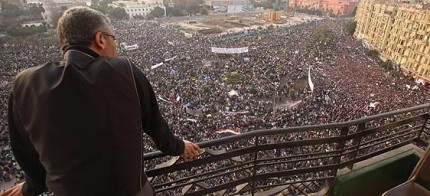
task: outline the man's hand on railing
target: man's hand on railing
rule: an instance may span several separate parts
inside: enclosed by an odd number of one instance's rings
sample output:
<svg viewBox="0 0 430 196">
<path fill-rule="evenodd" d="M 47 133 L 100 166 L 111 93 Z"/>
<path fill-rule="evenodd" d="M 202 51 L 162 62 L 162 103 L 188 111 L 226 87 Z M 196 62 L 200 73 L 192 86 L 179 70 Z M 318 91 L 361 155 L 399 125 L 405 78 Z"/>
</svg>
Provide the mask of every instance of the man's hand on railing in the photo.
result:
<svg viewBox="0 0 430 196">
<path fill-rule="evenodd" d="M 191 142 L 186 140 L 183 140 L 185 145 L 184 151 L 182 155 L 181 155 L 184 160 L 187 161 L 191 161 L 197 158 L 197 157 L 201 152 L 201 150 L 199 146 L 194 143 Z"/>
<path fill-rule="evenodd" d="M 11 188 L 0 194 L 0 196 L 23 196 L 22 191 L 22 189 L 24 182 L 22 182 L 18 184 Z"/>
</svg>

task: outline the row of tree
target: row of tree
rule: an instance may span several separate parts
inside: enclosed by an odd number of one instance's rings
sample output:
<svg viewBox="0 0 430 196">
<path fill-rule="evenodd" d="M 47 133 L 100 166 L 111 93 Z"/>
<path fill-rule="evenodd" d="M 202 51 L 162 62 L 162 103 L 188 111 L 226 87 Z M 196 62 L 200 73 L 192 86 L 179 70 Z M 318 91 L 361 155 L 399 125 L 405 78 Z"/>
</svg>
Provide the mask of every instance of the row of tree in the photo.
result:
<svg viewBox="0 0 430 196">
<path fill-rule="evenodd" d="M 28 27 L 14 27 L 6 29 L 6 33 L 9 35 L 14 36 L 21 36 L 19 37 L 25 36 L 29 36 L 43 33 L 47 32 L 48 28 L 47 26 L 32 26 Z"/>
<path fill-rule="evenodd" d="M 100 4 L 92 5 L 91 8 L 92 8 L 110 16 L 111 17 L 117 19 L 127 19 L 129 18 L 128 14 L 127 14 L 125 9 L 120 7 L 116 7 L 108 6 L 107 4 L 101 3 Z"/>
<path fill-rule="evenodd" d="M 0 15 L 0 32 L 4 32 L 10 34 L 18 36 L 21 35 L 30 35 L 34 34 L 38 32 L 44 32 L 46 27 L 36 28 L 21 28 L 22 24 L 28 21 L 35 21 L 43 19 L 42 15 L 45 11 L 41 4 L 30 4 L 25 7 L 20 7 L 16 5 L 3 1 L 2 3 Z"/>
<path fill-rule="evenodd" d="M 12 4 L 6 3 L 8 2 L 3 1 L 2 3 L 0 16 L 8 18 L 17 18 L 19 17 L 24 19 L 25 20 L 33 20 L 42 19 L 42 13 L 45 12 L 45 11 L 41 4 L 29 4 L 28 7 L 24 8 L 20 8 L 19 6 Z"/>
<path fill-rule="evenodd" d="M 140 15 L 134 16 L 134 19 L 143 19 L 145 18 L 150 19 L 164 17 L 166 12 L 168 16 L 185 16 L 189 14 L 185 11 L 178 8 L 175 8 L 167 7 L 165 11 L 164 9 L 159 7 L 155 7 L 146 17 Z M 101 12 L 106 14 L 113 18 L 121 20 L 124 19 L 128 19 L 129 17 L 124 8 L 118 7 L 114 7 L 102 5 L 96 5 L 94 6 L 90 6 L 94 9 L 101 11 Z M 207 16 L 207 12 L 205 9 L 203 13 L 203 14 Z"/>
</svg>

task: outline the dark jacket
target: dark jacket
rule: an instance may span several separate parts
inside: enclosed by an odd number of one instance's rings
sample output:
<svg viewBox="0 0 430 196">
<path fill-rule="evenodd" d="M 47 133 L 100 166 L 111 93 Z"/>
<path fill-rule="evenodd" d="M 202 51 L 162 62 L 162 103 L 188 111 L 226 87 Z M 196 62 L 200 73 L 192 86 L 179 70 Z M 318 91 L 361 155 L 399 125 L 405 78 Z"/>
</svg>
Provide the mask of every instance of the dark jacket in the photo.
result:
<svg viewBox="0 0 430 196">
<path fill-rule="evenodd" d="M 142 129 L 153 139 L 160 150 L 171 155 L 180 155 L 184 149 L 184 143 L 172 134 L 167 124 L 160 114 L 154 91 L 146 78 L 140 70 L 124 58 L 105 58 L 86 48 L 75 46 L 67 48 L 62 62 L 49 63 L 22 71 L 16 78 L 9 104 L 9 124 L 12 149 L 16 159 L 26 174 L 26 183 L 23 190 L 24 195 L 36 195 L 46 190 L 46 186 L 56 195 L 64 196 L 105 195 L 125 196 L 132 195 L 139 191 L 147 179 L 143 167 L 143 154 Z"/>
</svg>

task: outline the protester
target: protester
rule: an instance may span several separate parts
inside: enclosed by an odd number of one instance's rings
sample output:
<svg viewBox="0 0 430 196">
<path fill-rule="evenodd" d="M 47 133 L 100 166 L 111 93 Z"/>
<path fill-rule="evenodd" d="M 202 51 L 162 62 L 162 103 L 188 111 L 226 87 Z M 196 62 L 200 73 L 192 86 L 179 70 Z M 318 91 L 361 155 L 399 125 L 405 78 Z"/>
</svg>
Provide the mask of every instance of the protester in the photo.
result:
<svg viewBox="0 0 430 196">
<path fill-rule="evenodd" d="M 38 195 L 48 190 L 58 195 L 155 195 L 155 191 L 144 173 L 142 133 L 148 134 L 160 150 L 170 155 L 181 155 L 185 161 L 192 161 L 200 152 L 200 148 L 194 143 L 180 139 L 172 133 L 159 111 L 157 100 L 150 84 L 143 73 L 126 58 L 117 57 L 116 38 L 109 19 L 98 11 L 85 7 L 74 7 L 65 11 L 58 21 L 57 34 L 63 54 L 62 62 L 51 62 L 20 72 L 16 77 L 8 105 L 8 117 L 10 141 L 14 157 L 25 173 L 25 182 L 10 190 L 21 190 L 23 195 Z M 10 182 L 9 172 L 2 174 Z"/>
<path fill-rule="evenodd" d="M 162 25 L 158 22 L 133 20 L 123 21 L 112 21 L 120 47 L 119 53 L 130 58 L 147 76 L 153 86 L 159 102 L 161 112 L 174 133 L 195 142 L 210 140 L 222 137 L 217 131 L 230 129 L 241 133 L 257 130 L 337 122 L 341 122 L 426 103 L 430 96 L 428 88 L 415 82 L 413 78 L 394 71 L 387 71 L 378 65 L 374 59 L 366 55 L 366 49 L 356 40 L 344 31 L 346 19 L 323 19 L 289 27 L 269 29 L 260 29 L 217 36 L 195 34 L 190 38 L 185 36 L 182 30 L 176 26 Z M 21 175 L 21 171 L 17 169 L 9 150 L 9 143 L 7 139 L 7 99 L 11 89 L 13 76 L 24 69 L 59 57 L 55 43 L 47 38 L 36 38 L 32 40 L 6 40 L 0 46 L 0 50 L 4 52 L 0 58 L 2 86 L 0 132 L 2 145 L 6 150 L 1 160 L 3 167 L 10 167 L 11 175 Z M 231 48 L 248 47 L 248 52 L 240 54 L 213 54 L 210 47 Z M 318 28 L 327 28 L 334 35 L 325 43 L 320 41 L 317 32 Z M 202 110 L 203 115 L 190 115 L 184 108 L 189 102 Z M 239 82 L 230 82 L 224 78 L 233 71 L 242 77 Z M 145 137 L 143 144 L 150 144 L 144 152 L 153 152 L 156 148 L 150 138 Z M 298 151 L 309 151 L 333 148 L 330 145 L 306 149 L 294 149 Z M 314 88 L 313 93 L 307 83 L 309 68 Z M 286 139 L 293 141 L 303 136 L 291 133 Z M 227 95 L 233 89 L 239 94 L 234 98 Z M 125 50 L 125 46 L 136 45 L 132 50 Z M 285 157 L 289 151 L 277 152 Z M 157 163 L 148 163 L 151 168 Z M 287 103 L 298 103 L 291 107 Z M 319 165 L 316 161 L 309 165 Z M 155 65 L 160 65 L 155 68 L 150 68 Z"/>
</svg>

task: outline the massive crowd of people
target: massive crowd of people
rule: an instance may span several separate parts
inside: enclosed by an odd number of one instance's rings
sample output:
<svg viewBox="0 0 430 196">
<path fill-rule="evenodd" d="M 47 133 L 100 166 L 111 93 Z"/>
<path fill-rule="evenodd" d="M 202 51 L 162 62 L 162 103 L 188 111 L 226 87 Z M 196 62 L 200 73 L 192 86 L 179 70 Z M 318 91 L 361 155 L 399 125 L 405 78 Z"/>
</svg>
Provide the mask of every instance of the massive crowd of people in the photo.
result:
<svg viewBox="0 0 430 196">
<path fill-rule="evenodd" d="M 191 38 L 184 36 L 184 31 L 177 27 L 153 21 L 113 21 L 121 55 L 126 56 L 145 73 L 153 86 L 157 96 L 162 113 L 175 134 L 194 142 L 200 142 L 222 137 L 217 131 L 229 129 L 240 133 L 263 129 L 268 129 L 346 121 L 376 114 L 426 103 L 430 96 L 428 89 L 416 83 L 412 78 L 393 71 L 387 71 L 380 67 L 374 59 L 366 55 L 366 48 L 344 30 L 347 19 L 324 19 L 287 27 L 264 28 L 220 36 L 195 34 Z M 23 174 L 13 160 L 8 141 L 7 126 L 7 104 L 14 76 L 21 70 L 47 62 L 61 59 L 61 53 L 51 31 L 47 34 L 23 39 L 0 40 L 0 103 L 0 172 L 0 182 L 15 178 L 22 178 Z M 238 54 L 214 54 L 210 47 L 231 48 L 247 47 L 249 52 Z M 326 42 L 319 39 L 317 31 L 322 28 L 328 29 L 332 36 Z M 201 109 L 203 115 L 193 115 L 187 112 L 186 107 Z M 154 151 L 152 141 L 147 138 L 145 152 Z M 138 44 L 138 49 L 126 50 L 124 46 Z M 307 86 L 309 74 L 315 89 Z M 292 140 L 297 139 L 298 135 L 291 135 L 286 138 Z M 231 81 L 232 72 L 239 79 Z M 238 93 L 232 96 L 227 93 L 234 91 Z M 279 151 L 283 156 L 289 151 Z M 295 102 L 294 106 L 287 104 Z M 320 163 L 312 162 L 314 166 Z"/>
</svg>

